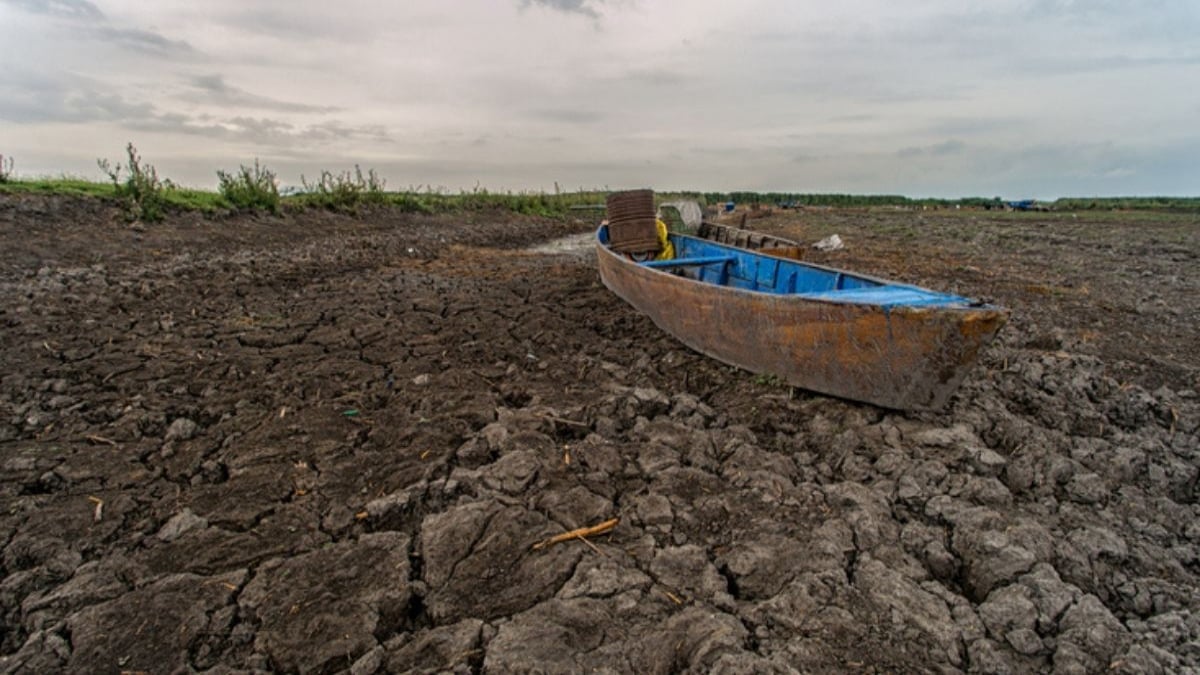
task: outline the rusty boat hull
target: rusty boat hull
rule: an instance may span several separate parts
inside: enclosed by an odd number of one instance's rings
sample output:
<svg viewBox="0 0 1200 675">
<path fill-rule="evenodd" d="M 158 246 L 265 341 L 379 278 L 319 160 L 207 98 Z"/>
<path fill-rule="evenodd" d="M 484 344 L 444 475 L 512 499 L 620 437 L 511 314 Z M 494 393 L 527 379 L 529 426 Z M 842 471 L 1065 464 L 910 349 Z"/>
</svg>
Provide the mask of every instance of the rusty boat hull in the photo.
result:
<svg viewBox="0 0 1200 675">
<path fill-rule="evenodd" d="M 755 373 L 775 376 L 798 388 L 893 409 L 940 410 L 1009 316 L 1007 310 L 964 298 L 827 267 L 774 257 L 689 236 L 672 234 L 678 260 L 638 263 L 608 248 L 605 228 L 601 226 L 596 241 L 599 273 L 604 285 L 692 350 Z"/>
</svg>

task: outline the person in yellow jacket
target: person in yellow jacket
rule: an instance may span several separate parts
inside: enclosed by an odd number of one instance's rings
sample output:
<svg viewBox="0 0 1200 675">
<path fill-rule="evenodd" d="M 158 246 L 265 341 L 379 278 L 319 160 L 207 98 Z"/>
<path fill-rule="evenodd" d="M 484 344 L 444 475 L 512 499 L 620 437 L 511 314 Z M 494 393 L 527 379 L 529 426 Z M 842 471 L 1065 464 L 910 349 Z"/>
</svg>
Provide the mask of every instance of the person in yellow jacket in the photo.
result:
<svg viewBox="0 0 1200 675">
<path fill-rule="evenodd" d="M 660 219 L 656 220 L 657 235 L 659 246 L 659 253 L 656 255 L 655 260 L 670 260 L 675 258 L 675 253 L 673 245 L 669 238 L 669 233 L 667 225 Z"/>
</svg>

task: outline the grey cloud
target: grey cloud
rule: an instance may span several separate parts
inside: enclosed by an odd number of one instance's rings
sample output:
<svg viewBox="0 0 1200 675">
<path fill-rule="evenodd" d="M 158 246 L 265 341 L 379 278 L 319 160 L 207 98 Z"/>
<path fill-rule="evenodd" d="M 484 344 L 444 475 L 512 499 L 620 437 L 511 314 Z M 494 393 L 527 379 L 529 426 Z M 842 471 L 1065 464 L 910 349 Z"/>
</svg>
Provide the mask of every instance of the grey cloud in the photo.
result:
<svg viewBox="0 0 1200 675">
<path fill-rule="evenodd" d="M 131 50 L 159 56 L 179 55 L 193 53 L 195 51 L 190 44 L 184 41 L 169 39 L 157 33 L 140 29 L 120 28 L 109 26 L 97 26 L 86 29 L 102 41 L 109 42 Z"/>
<path fill-rule="evenodd" d="M 149 113 L 139 117 L 120 120 L 124 126 L 134 130 L 173 133 L 184 133 L 192 135 L 203 134 L 207 131 L 214 133 L 221 129 L 214 125 L 205 125 L 197 124 L 194 119 L 184 114 L 171 112 L 161 113 L 151 107 Z"/>
<path fill-rule="evenodd" d="M 940 157 L 960 153 L 966 149 L 966 144 L 962 141 L 953 139 L 942 142 L 926 146 L 902 148 L 895 153 L 897 157 L 904 158 L 910 158 L 922 156 L 929 156 Z"/>
<path fill-rule="evenodd" d="M 195 52 L 192 46 L 184 41 L 170 39 L 153 31 L 112 25 L 106 15 L 94 4 L 86 0 L 0 0 L 0 3 L 8 4 L 28 12 L 64 19 L 88 36 L 103 42 L 111 43 L 130 50 L 160 56 L 181 55 Z"/>
<path fill-rule="evenodd" d="M 1015 149 L 1015 156 L 1028 163 L 1049 165 L 1056 164 L 1070 164 L 1080 167 L 1086 167 L 1089 172 L 1098 162 L 1106 161 L 1111 155 L 1115 147 L 1111 141 L 1101 142 L 1059 143 L 1037 143 Z"/>
<path fill-rule="evenodd" d="M 324 113 L 336 111 L 340 108 L 329 106 L 319 106 L 280 100 L 259 95 L 228 84 L 222 75 L 213 74 L 193 77 L 190 83 L 196 91 L 184 96 L 184 100 L 219 104 L 282 112 L 307 112 Z"/>
<path fill-rule="evenodd" d="M 116 121 L 145 118 L 154 114 L 153 105 L 128 101 L 117 94 L 108 93 L 102 89 L 83 86 L 71 86 L 53 81 L 44 77 L 33 75 L 20 80 L 15 75 L 0 81 L 5 94 L 0 97 L 0 118 L 15 123 L 51 122 L 70 123 L 84 123 L 102 121 Z"/>
<path fill-rule="evenodd" d="M 260 146 L 273 147 L 280 152 L 301 155 L 305 152 L 295 152 L 298 143 L 302 143 L 305 149 L 315 146 L 321 146 L 338 141 L 368 139 L 375 143 L 392 141 L 384 128 L 373 125 L 359 126 L 347 125 L 336 121 L 304 126 L 295 125 L 280 120 L 240 116 L 216 121 L 203 121 L 177 113 L 155 113 L 136 121 L 129 126 L 146 130 L 170 132 L 249 143 Z"/>
<path fill-rule="evenodd" d="M 1017 166 L 1025 184 L 1024 191 L 1063 195 L 1111 194 L 1150 194 L 1187 195 L 1195 193 L 1195 177 L 1200 170 L 1200 137 L 1175 138 L 1173 142 L 1154 146 L 1131 146 L 1109 141 L 1089 143 L 1036 144 L 1013 152 L 1009 163 Z"/>
<path fill-rule="evenodd" d="M 648 97 L 666 97 L 677 100 L 691 100 L 704 95 L 704 82 L 700 77 L 669 67 L 648 67 L 644 65 L 636 65 L 600 75 L 583 75 L 576 78 L 574 85 L 581 96 L 595 101 L 595 105 L 602 108 L 610 106 L 614 100 L 644 100 Z M 604 97 L 597 97 L 597 92 L 605 92 Z"/>
<path fill-rule="evenodd" d="M 285 122 L 270 119 L 234 118 L 217 122 L 203 122 L 184 114 L 171 112 L 155 113 L 138 119 L 125 121 L 125 126 L 133 130 L 169 134 L 177 134 L 249 144 L 266 148 L 277 147 L 286 151 L 303 135 L 301 130 Z"/>
<path fill-rule="evenodd" d="M 864 103 L 883 104 L 912 103 L 922 102 L 931 103 L 935 102 L 946 103 L 967 100 L 971 97 L 975 89 L 974 85 L 961 83 L 905 88 L 879 82 L 873 90 L 868 83 L 863 83 L 860 89 L 852 85 L 843 90 L 839 84 L 831 88 L 833 92 L 858 99 Z"/>
<path fill-rule="evenodd" d="M 1120 17 L 1150 13 L 1173 12 L 1177 17 L 1180 10 L 1186 11 L 1192 8 L 1192 0 L 1037 0 L 1028 6 L 1027 15 L 1032 18 L 1051 16 L 1075 19 L 1095 19 L 1115 16 Z"/>
<path fill-rule="evenodd" d="M 962 152 L 966 147 L 965 143 L 959 140 L 952 139 L 929 146 L 928 150 L 929 154 L 936 156 L 943 156 Z"/>
<path fill-rule="evenodd" d="M 774 30 L 766 30 L 753 33 L 748 36 L 751 43 L 772 43 L 793 44 L 797 39 L 795 32 Z"/>
<path fill-rule="evenodd" d="M 263 145 L 282 142 L 292 138 L 297 130 L 290 124 L 277 120 L 237 117 L 218 123 L 199 124 L 188 116 L 176 113 L 157 115 L 143 124 L 143 128 L 159 131 L 172 131 L 194 135 L 241 140 Z"/>
<path fill-rule="evenodd" d="M 1100 57 L 1066 56 L 1052 55 L 1028 56 L 1015 61 L 1014 65 L 1026 72 L 1043 74 L 1048 72 L 1065 73 L 1111 72 L 1116 70 L 1146 68 L 1165 66 L 1192 66 L 1200 64 L 1200 53 L 1172 56 L 1129 56 L 1124 54 Z"/>
<path fill-rule="evenodd" d="M 797 91 L 810 100 L 848 100 L 863 104 L 885 105 L 918 102 L 951 102 L 969 99 L 980 89 L 980 83 L 967 80 L 957 81 L 949 80 L 931 81 L 906 77 L 897 72 L 888 72 L 890 65 L 868 64 L 856 56 L 862 49 L 835 38 L 826 45 L 829 59 L 839 61 L 841 70 L 833 68 L 816 68 L 804 65 L 782 64 L 767 74 L 760 72 L 741 73 L 736 71 L 723 74 L 725 79 L 733 82 L 733 86 L 757 97 L 772 96 L 782 100 L 793 100 Z M 778 58 L 767 53 L 760 58 Z"/>
<path fill-rule="evenodd" d="M 154 116 L 154 106 L 145 103 L 131 102 L 115 94 L 110 94 L 94 92 L 82 92 L 71 96 L 66 100 L 67 106 L 65 110 L 74 117 L 73 121 L 109 120 L 118 121 L 125 119 Z"/>
<path fill-rule="evenodd" d="M 872 114 L 849 114 L 847 115 L 842 115 L 829 118 L 830 122 L 840 123 L 843 122 L 850 122 L 854 123 L 861 122 L 869 122 L 878 120 L 880 116 Z"/>
<path fill-rule="evenodd" d="M 251 26 L 255 33 L 285 38 L 297 38 L 307 40 L 318 39 L 330 36 L 330 26 L 328 21 L 306 16 L 299 12 L 276 12 L 251 6 L 238 12 L 227 19 L 226 23 L 231 27 L 243 30 Z"/>
<path fill-rule="evenodd" d="M 113 122 L 130 129 L 234 140 L 261 145 L 293 146 L 297 141 L 317 145 L 346 140 L 368 140 L 375 144 L 391 142 L 387 129 L 378 125 L 353 125 L 334 120 L 303 126 L 263 117 L 236 116 L 227 118 L 214 118 L 208 115 L 192 115 L 161 109 L 150 103 L 128 99 L 118 94 L 110 93 L 111 87 L 105 83 L 82 80 L 69 83 L 56 82 L 39 75 L 30 75 L 22 79 L 11 75 L 0 80 L 0 119 L 16 123 L 82 123 Z"/>
<path fill-rule="evenodd" d="M 278 39 L 297 44 L 303 44 L 306 50 L 312 50 L 315 43 L 366 44 L 394 28 L 387 20 L 363 21 L 352 12 L 335 12 L 323 11 L 320 4 L 292 3 L 264 3 L 242 2 L 221 9 L 216 7 L 209 19 L 231 33 Z M 409 20 L 419 23 L 424 31 L 437 29 L 437 17 L 426 14 L 421 16 L 410 15 Z"/>
<path fill-rule="evenodd" d="M 529 111 L 531 115 L 548 121 L 579 125 L 591 124 L 601 120 L 605 117 L 595 110 L 579 109 L 541 109 Z"/>
<path fill-rule="evenodd" d="M 568 13 L 576 13 L 594 18 L 600 17 L 597 11 L 592 5 L 600 3 L 596 0 L 522 0 L 521 4 L 523 8 L 532 5 L 537 5 L 546 7 Z"/>
<path fill-rule="evenodd" d="M 94 4 L 85 0 L 0 0 L 0 4 L 7 4 L 24 10 L 33 13 L 72 18 L 97 19 L 103 19 L 104 15 Z"/>
<path fill-rule="evenodd" d="M 835 35 L 813 34 L 793 45 L 791 51 L 809 50 L 813 57 L 837 63 L 843 77 L 859 63 L 886 70 L 893 64 L 937 64 L 943 71 L 971 73 L 962 82 L 982 82 L 981 73 L 1005 78 L 1014 74 L 1041 76 L 1173 65 L 1195 65 L 1200 59 L 1194 36 L 1200 29 L 1200 4 L 1190 0 L 1151 0 L 1151 5 L 1129 0 L 1041 0 L 1011 8 L 989 7 L 952 10 L 919 21 L 883 27 L 878 33 L 848 31 Z M 851 74 L 854 81 L 869 71 Z M 873 56 L 865 61 L 859 57 L 865 53 Z"/>
<path fill-rule="evenodd" d="M 934 135 L 948 136 L 985 134 L 992 132 L 1017 128 L 1027 124 L 1028 120 L 1015 117 L 962 117 L 960 118 L 949 118 L 937 121 L 930 125 L 929 132 Z"/>
<path fill-rule="evenodd" d="M 368 140 L 375 142 L 390 142 L 391 140 L 385 127 L 378 125 L 348 125 L 338 121 L 330 121 L 311 125 L 298 131 L 297 136 L 317 141 L 327 141 L 357 139 Z"/>
<path fill-rule="evenodd" d="M 688 78 L 681 73 L 661 68 L 653 69 L 639 69 L 628 72 L 622 78 L 655 86 L 679 85 L 687 82 Z"/>
<path fill-rule="evenodd" d="M 196 76 L 191 79 L 192 85 L 208 93 L 218 95 L 223 97 L 235 92 L 235 88 L 231 87 L 225 83 L 223 76 L 218 74 L 208 75 Z M 236 90 L 236 93 L 240 94 L 242 90 Z"/>
</svg>

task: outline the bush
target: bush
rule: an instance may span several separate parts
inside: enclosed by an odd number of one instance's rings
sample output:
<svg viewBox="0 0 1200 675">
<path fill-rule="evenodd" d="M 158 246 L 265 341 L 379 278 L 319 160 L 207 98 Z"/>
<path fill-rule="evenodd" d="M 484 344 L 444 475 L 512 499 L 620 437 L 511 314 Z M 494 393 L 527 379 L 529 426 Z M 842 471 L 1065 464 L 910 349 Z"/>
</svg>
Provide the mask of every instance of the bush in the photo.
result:
<svg viewBox="0 0 1200 675">
<path fill-rule="evenodd" d="M 127 163 L 124 167 L 118 162 L 112 166 L 107 159 L 98 159 L 97 163 L 102 171 L 107 174 L 114 186 L 117 197 L 122 200 L 128 220 L 150 222 L 161 220 L 166 202 L 164 192 L 174 186 L 169 180 L 160 180 L 154 167 L 148 163 L 143 163 L 131 141 L 127 146 Z M 121 174 L 123 170 L 129 175 L 122 180 Z"/>
<path fill-rule="evenodd" d="M 12 157 L 0 154 L 0 183 L 6 183 L 13 179 L 13 170 L 14 162 Z"/>
<path fill-rule="evenodd" d="M 338 174 L 334 174 L 328 171 L 322 171 L 320 179 L 314 183 L 309 183 L 302 175 L 301 180 L 304 190 L 304 202 L 333 209 L 353 209 L 362 203 L 381 204 L 386 202 L 385 182 L 372 168 L 365 176 L 357 164 L 353 172 L 348 171 Z"/>
<path fill-rule="evenodd" d="M 450 202 L 458 208 L 466 210 L 476 210 L 497 209 L 510 211 L 524 215 L 551 217 L 562 215 L 566 210 L 566 201 L 558 191 L 554 196 L 539 192 L 525 192 L 515 194 L 511 192 L 494 193 L 477 185 L 473 190 L 449 197 Z"/>
<path fill-rule="evenodd" d="M 230 174 L 218 169 L 219 192 L 231 205 L 238 209 L 262 209 L 272 213 L 279 213 L 280 197 L 277 186 L 276 175 L 256 159 L 252 168 L 242 165 L 237 173 Z"/>
</svg>

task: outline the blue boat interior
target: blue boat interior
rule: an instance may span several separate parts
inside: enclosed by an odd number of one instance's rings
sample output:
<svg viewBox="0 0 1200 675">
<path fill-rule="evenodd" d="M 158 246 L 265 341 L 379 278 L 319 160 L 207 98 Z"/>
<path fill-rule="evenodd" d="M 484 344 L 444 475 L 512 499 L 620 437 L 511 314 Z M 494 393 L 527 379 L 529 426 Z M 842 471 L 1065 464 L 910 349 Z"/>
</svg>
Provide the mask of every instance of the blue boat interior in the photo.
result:
<svg viewBox="0 0 1200 675">
<path fill-rule="evenodd" d="M 766 293 L 794 295 L 810 299 L 843 303 L 869 304 L 886 307 L 950 307 L 979 306 L 968 299 L 957 295 L 936 292 L 914 286 L 873 279 L 838 270 L 770 256 L 686 235 L 672 233 L 670 237 L 676 252 L 675 258 L 670 260 L 639 262 L 642 266 L 716 285 Z M 598 234 L 601 244 L 608 244 L 607 227 L 602 227 Z"/>
</svg>

